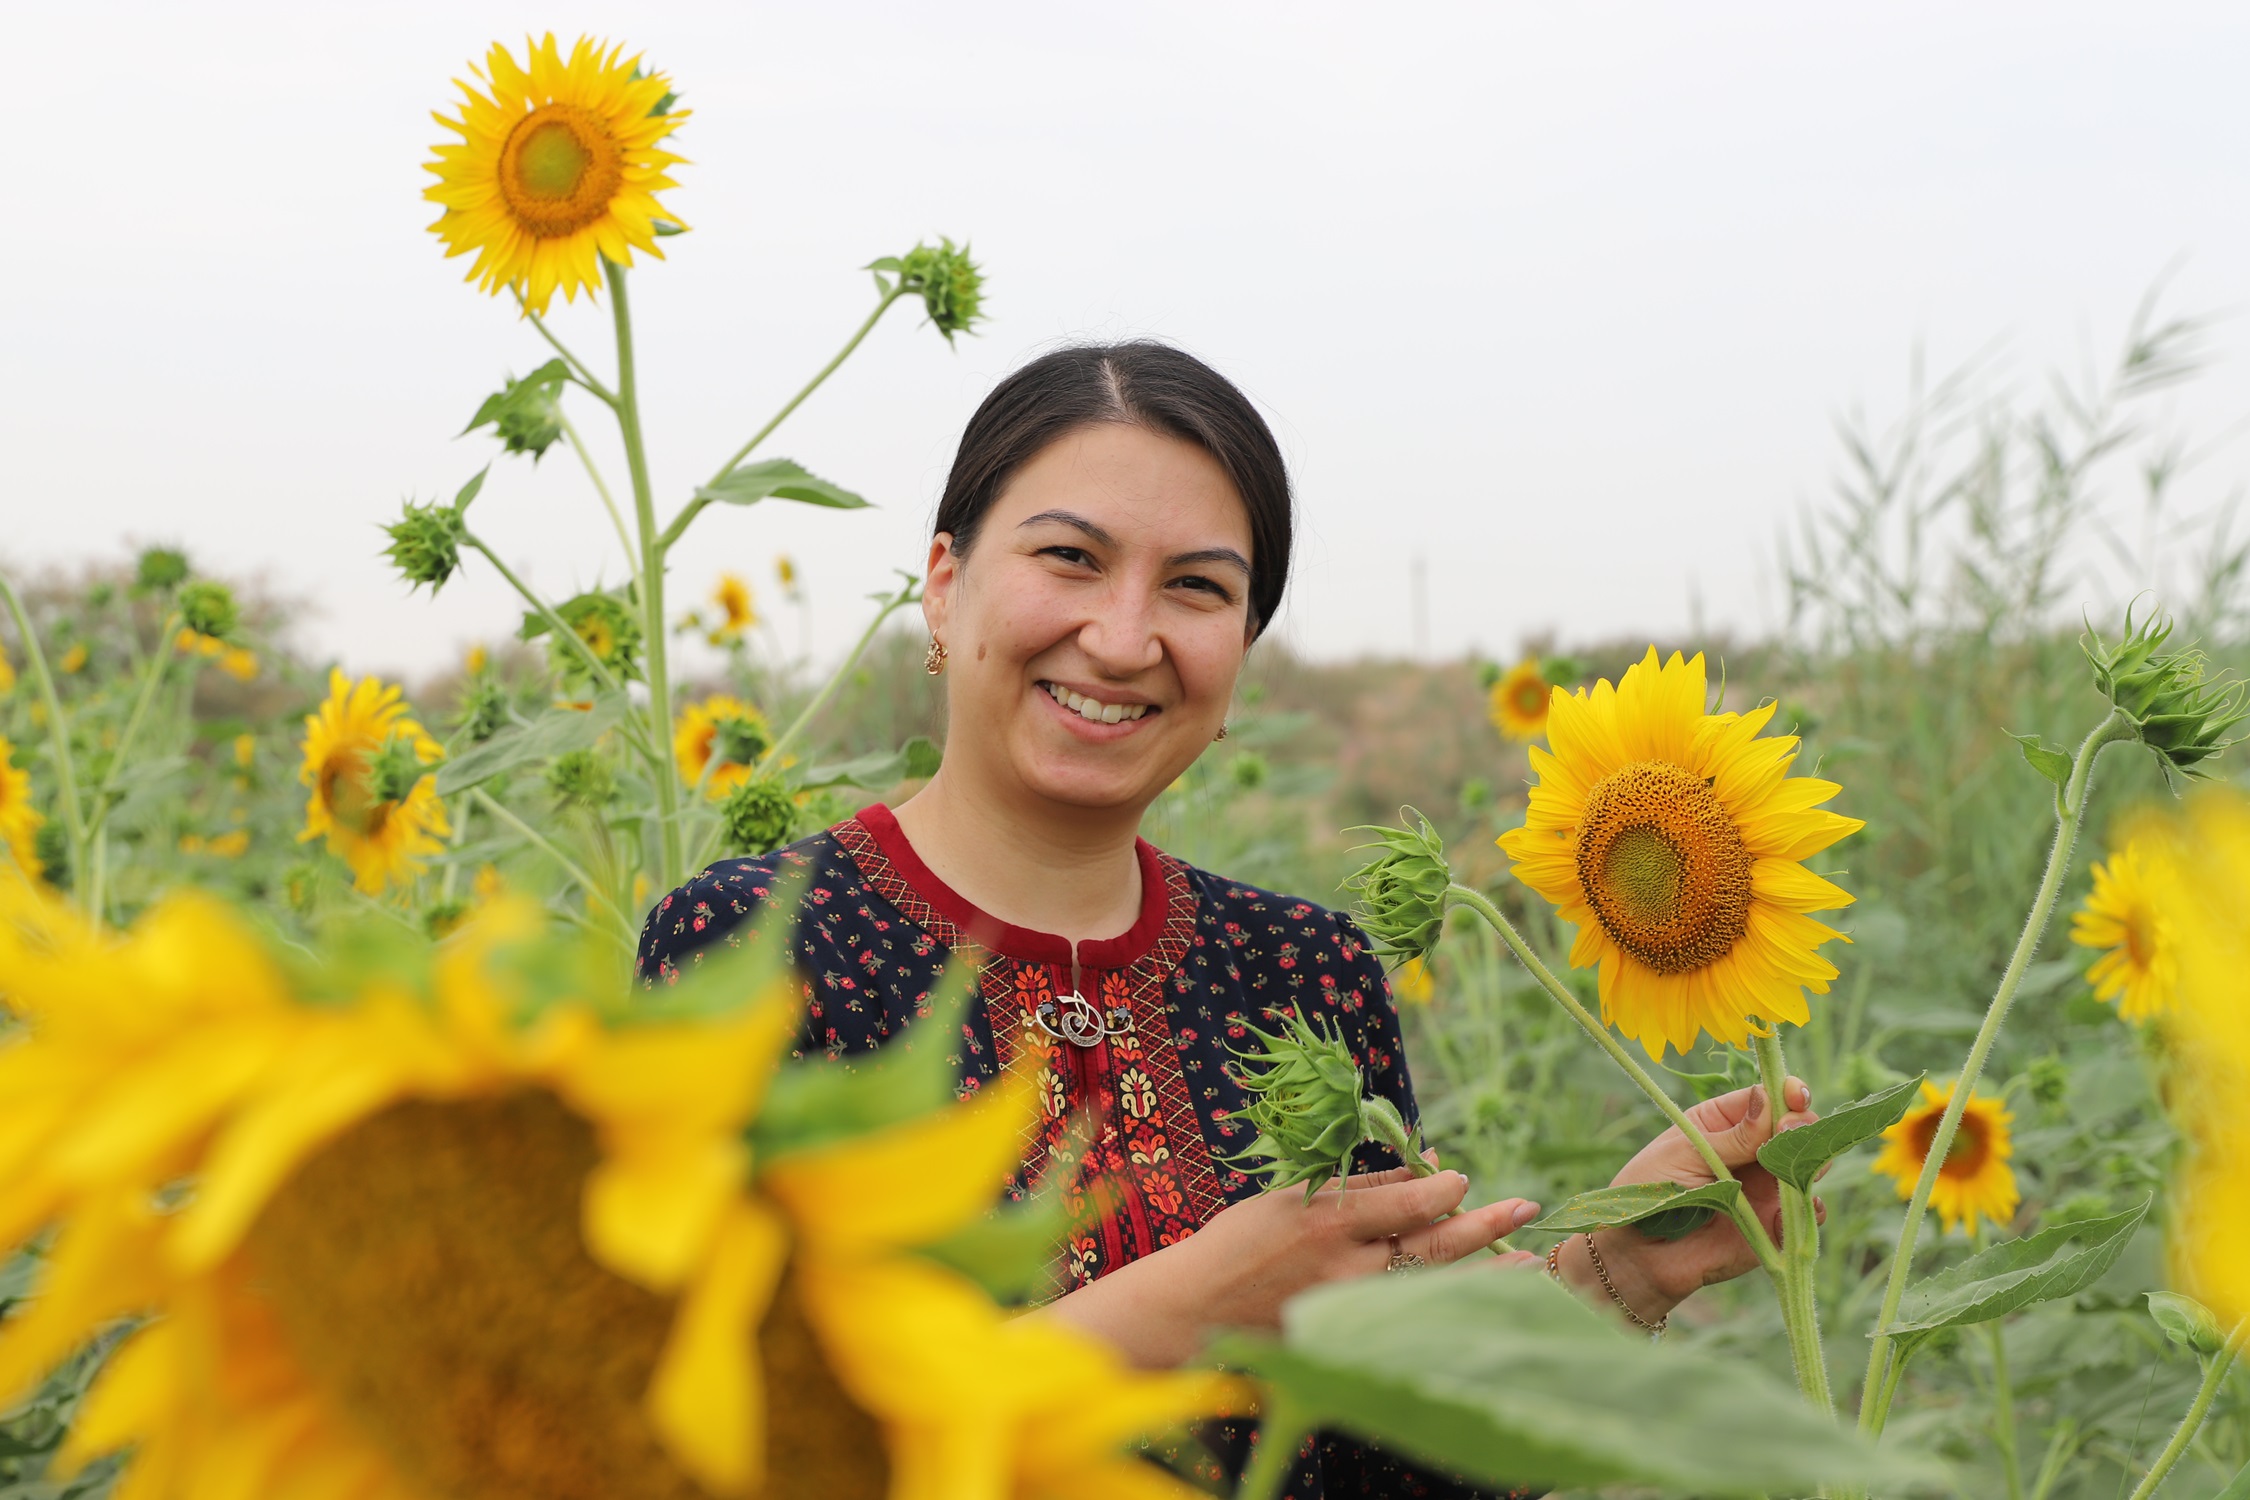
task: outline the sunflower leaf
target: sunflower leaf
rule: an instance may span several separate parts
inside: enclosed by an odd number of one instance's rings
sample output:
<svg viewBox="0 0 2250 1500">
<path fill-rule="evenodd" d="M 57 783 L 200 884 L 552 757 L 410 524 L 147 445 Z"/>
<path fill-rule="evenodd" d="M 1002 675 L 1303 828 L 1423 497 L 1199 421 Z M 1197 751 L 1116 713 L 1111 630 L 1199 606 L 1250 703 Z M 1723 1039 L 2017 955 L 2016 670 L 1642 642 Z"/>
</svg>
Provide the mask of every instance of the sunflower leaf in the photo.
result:
<svg viewBox="0 0 2250 1500">
<path fill-rule="evenodd" d="M 1341 1430 L 1416 1462 L 1457 1472 L 1481 1487 L 1580 1488 L 1632 1484 L 1703 1495 L 1802 1494 L 1830 1481 L 1900 1485 L 1929 1475 L 1922 1462 L 1874 1446 L 1814 1411 L 1763 1372 L 1684 1349 L 1628 1337 L 1543 1277 L 1419 1275 L 1373 1276 L 1317 1288 L 1288 1303 L 1279 1338 L 1243 1332 L 1226 1335 L 1212 1350 L 1221 1361 L 1250 1370 L 1266 1387 L 1260 1405 L 1304 1426 Z"/>
<path fill-rule="evenodd" d="M 479 785 L 509 771 L 568 752 L 588 748 L 623 718 L 627 704 L 622 693 L 598 693 L 589 710 L 554 708 L 521 728 L 506 730 L 437 768 L 437 789 L 439 796 L 449 796 Z"/>
<path fill-rule="evenodd" d="M 1924 1075 L 1918 1075 L 1842 1108 L 1808 1125 L 1781 1132 L 1758 1150 L 1758 1161 L 1779 1180 L 1801 1190 L 1808 1190 L 1823 1167 L 1844 1153 L 1877 1136 L 1903 1118 Z"/>
<path fill-rule="evenodd" d="M 807 790 L 846 784 L 870 791 L 886 791 L 906 780 L 926 778 L 935 774 L 942 758 L 940 748 L 925 736 L 914 736 L 897 750 L 872 753 L 845 761 L 812 768 L 799 784 Z"/>
<path fill-rule="evenodd" d="M 2157 1291 L 2146 1293 L 2149 1314 L 2169 1340 L 2202 1355 L 2216 1354 L 2224 1345 L 2226 1336 L 2212 1311 L 2192 1298 L 2174 1292 Z"/>
<path fill-rule="evenodd" d="M 1740 1183 L 1730 1179 L 1691 1187 L 1670 1183 L 1641 1183 L 1601 1188 L 1577 1195 L 1524 1228 L 1555 1233 L 1579 1232 L 1638 1223 L 1677 1210 L 1729 1211 L 1741 1192 Z"/>
<path fill-rule="evenodd" d="M 2100 1278 L 2117 1261 L 2143 1219 L 2153 1199 L 2145 1199 L 2139 1206 L 2116 1215 L 2061 1225 L 1991 1247 L 1910 1287 L 1900 1309 L 1900 1320 L 1881 1332 L 1893 1335 L 1990 1321 L 2037 1303 L 2075 1295 Z"/>
<path fill-rule="evenodd" d="M 697 490 L 699 500 L 747 506 L 772 497 L 829 508 L 842 509 L 870 508 L 865 498 L 817 477 L 789 459 L 772 459 L 737 466 L 714 484 Z"/>
<path fill-rule="evenodd" d="M 2246 1465 L 2214 1500 L 2250 1500 L 2250 1465 Z"/>
<path fill-rule="evenodd" d="M 2059 788 L 2068 782 L 2073 764 L 2071 755 L 2064 749 L 2049 745 L 2038 735 L 2017 735 L 2009 732 L 2011 738 L 2017 741 L 2027 762 L 2044 777 Z"/>
</svg>

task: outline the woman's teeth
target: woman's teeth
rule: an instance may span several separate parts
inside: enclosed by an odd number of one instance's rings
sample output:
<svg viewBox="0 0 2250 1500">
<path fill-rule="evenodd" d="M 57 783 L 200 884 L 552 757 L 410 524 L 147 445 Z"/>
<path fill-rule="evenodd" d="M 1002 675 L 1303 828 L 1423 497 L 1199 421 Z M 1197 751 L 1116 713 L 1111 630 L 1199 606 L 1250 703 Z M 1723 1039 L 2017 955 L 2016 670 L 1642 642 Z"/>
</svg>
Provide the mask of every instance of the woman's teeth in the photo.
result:
<svg viewBox="0 0 2250 1500">
<path fill-rule="evenodd" d="M 1149 704 L 1107 704 L 1052 683 L 1042 683 L 1041 685 L 1055 701 L 1090 721 L 1112 724 L 1142 718 L 1149 710 Z"/>
</svg>

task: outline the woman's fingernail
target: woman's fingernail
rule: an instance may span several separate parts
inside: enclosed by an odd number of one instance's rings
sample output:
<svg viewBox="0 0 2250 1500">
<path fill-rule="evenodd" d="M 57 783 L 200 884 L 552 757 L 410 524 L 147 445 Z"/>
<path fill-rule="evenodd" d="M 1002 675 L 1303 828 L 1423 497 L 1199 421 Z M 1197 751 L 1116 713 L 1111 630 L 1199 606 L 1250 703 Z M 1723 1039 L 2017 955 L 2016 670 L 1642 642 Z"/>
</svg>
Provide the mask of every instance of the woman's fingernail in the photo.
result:
<svg viewBox="0 0 2250 1500">
<path fill-rule="evenodd" d="M 1512 1227 L 1519 1228 L 1528 1223 L 1537 1216 L 1541 1206 L 1535 1202 L 1525 1202 L 1517 1205 L 1511 1214 Z"/>
</svg>

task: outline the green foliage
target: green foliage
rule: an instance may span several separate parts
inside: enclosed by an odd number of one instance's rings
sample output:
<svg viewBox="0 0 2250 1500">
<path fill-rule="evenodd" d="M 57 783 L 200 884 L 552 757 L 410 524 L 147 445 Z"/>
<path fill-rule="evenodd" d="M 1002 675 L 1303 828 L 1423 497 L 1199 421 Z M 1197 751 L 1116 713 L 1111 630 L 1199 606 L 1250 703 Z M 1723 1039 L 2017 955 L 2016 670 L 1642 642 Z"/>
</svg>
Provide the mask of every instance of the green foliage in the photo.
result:
<svg viewBox="0 0 2250 1500">
<path fill-rule="evenodd" d="M 520 380 L 508 379 L 501 390 L 485 399 L 462 434 L 490 425 L 508 453 L 530 453 L 535 461 L 564 434 L 559 393 L 569 377 L 568 366 L 560 358 L 551 360 Z"/>
<path fill-rule="evenodd" d="M 549 763 L 545 775 L 546 783 L 559 808 L 598 811 L 616 798 L 618 790 L 616 772 L 606 759 L 594 748 L 580 748 L 564 752 Z"/>
<path fill-rule="evenodd" d="M 942 237 L 938 248 L 919 243 L 903 257 L 883 257 L 868 265 L 883 295 L 891 295 L 892 284 L 885 273 L 896 277 L 899 291 L 922 296 L 930 322 L 951 342 L 957 333 L 973 330 L 973 324 L 983 320 L 982 272 L 973 262 L 968 245 L 956 247 L 948 237 Z"/>
<path fill-rule="evenodd" d="M 189 561 L 184 552 L 173 548 L 153 547 L 142 551 L 136 562 L 133 589 L 143 593 L 167 593 L 183 584 L 189 576 Z"/>
<path fill-rule="evenodd" d="M 1808 1191 L 1819 1174 L 1833 1159 L 1876 1137 L 1903 1118 L 1913 1102 L 1924 1075 L 1918 1075 L 1866 1098 L 1858 1100 L 1808 1125 L 1780 1133 L 1758 1150 L 1758 1161 L 1781 1182 Z"/>
<path fill-rule="evenodd" d="M 2150 1316 L 2171 1341 L 2199 1355 L 2206 1356 L 2217 1354 L 2225 1345 L 2226 1335 L 2211 1310 L 2192 1298 L 2175 1292 L 2157 1291 L 2146 1294 Z"/>
<path fill-rule="evenodd" d="M 725 844 L 731 851 L 751 855 L 762 854 L 791 841 L 797 825 L 797 806 L 794 792 L 782 777 L 771 775 L 754 775 L 731 789 L 720 807 Z"/>
<path fill-rule="evenodd" d="M 2037 1303 L 2074 1296 L 2101 1278 L 2120 1258 L 2148 1210 L 2150 1200 L 2117 1215 L 2055 1226 L 2020 1239 L 2004 1241 L 1911 1286 L 1890 1333 L 1907 1334 L 1990 1321 Z"/>
<path fill-rule="evenodd" d="M 2128 609 L 2122 637 L 2113 647 L 2090 628 L 2082 648 L 2094 670 L 2096 686 L 2127 720 L 2169 773 L 2203 776 L 2202 763 L 2235 742 L 2228 733 L 2250 718 L 2242 681 L 2212 680 L 2207 656 L 2197 649 L 2163 650 L 2175 626 L 2158 611 L 2137 627 Z"/>
<path fill-rule="evenodd" d="M 1343 882 L 1356 896 L 1354 913 L 1381 957 L 1394 963 L 1427 958 L 1436 946 L 1442 932 L 1446 893 L 1453 880 L 1442 842 L 1432 825 L 1411 807 L 1401 811 L 1415 825 L 1412 829 L 1370 826 L 1349 830 L 1375 835 L 1370 847 L 1385 851 Z"/>
<path fill-rule="evenodd" d="M 437 771 L 437 792 L 447 797 L 480 785 L 504 774 L 591 746 L 616 726 L 629 709 L 623 694 L 605 693 L 596 696 L 588 709 L 553 708 L 521 727 L 493 733 L 475 748 L 442 764 Z"/>
<path fill-rule="evenodd" d="M 385 553 L 414 588 L 427 584 L 434 596 L 460 566 L 459 550 L 466 535 L 466 522 L 455 507 L 434 502 L 424 505 L 405 502 L 402 519 L 384 528 L 392 543 Z"/>
<path fill-rule="evenodd" d="M 1420 1149 L 1389 1100 L 1364 1094 L 1363 1072 L 1337 1028 L 1318 1017 L 1310 1024 L 1294 1012 L 1279 1013 L 1277 1033 L 1245 1024 L 1255 1043 L 1252 1049 L 1237 1051 L 1235 1075 L 1250 1096 L 1243 1115 L 1257 1132 L 1251 1143 L 1229 1159 L 1244 1171 L 1263 1172 L 1269 1192 L 1303 1183 L 1307 1202 L 1325 1183 L 1350 1173 L 1352 1155 L 1363 1142 L 1385 1145 L 1409 1166 L 1420 1166 Z"/>
<path fill-rule="evenodd" d="M 869 503 L 862 497 L 809 473 L 802 466 L 784 458 L 737 465 L 713 484 L 697 490 L 697 499 L 748 507 L 771 497 L 832 509 L 866 509 Z"/>
<path fill-rule="evenodd" d="M 1710 1212 L 1729 1210 L 1741 1194 L 1740 1184 L 1730 1179 L 1691 1187 L 1670 1183 L 1639 1183 L 1595 1189 L 1575 1196 L 1524 1227 L 1533 1232 L 1563 1234 L 1637 1224 L 1658 1239 L 1677 1239 L 1707 1221 Z M 1649 1226 L 1661 1216 L 1673 1216 L 1661 1225 L 1662 1232 Z"/>
<path fill-rule="evenodd" d="M 233 640 L 241 624 L 240 610 L 230 587 L 216 580 L 198 579 L 184 585 L 179 591 L 178 606 L 184 626 L 199 634 L 221 640 Z"/>
</svg>

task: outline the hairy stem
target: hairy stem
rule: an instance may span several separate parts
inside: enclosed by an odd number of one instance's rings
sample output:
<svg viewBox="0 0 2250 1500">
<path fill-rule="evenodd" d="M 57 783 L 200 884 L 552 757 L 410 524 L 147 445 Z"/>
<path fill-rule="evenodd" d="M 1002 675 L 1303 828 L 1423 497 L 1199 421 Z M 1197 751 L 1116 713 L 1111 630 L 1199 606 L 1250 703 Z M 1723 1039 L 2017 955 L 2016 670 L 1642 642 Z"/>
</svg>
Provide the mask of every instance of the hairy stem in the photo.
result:
<svg viewBox="0 0 2250 1500">
<path fill-rule="evenodd" d="M 597 903 L 614 922 L 629 944 L 632 940 L 634 929 L 626 914 L 617 907 L 603 888 L 579 865 L 553 843 L 479 786 L 470 790 L 471 800 L 554 861 L 585 893 L 590 903 Z"/>
<path fill-rule="evenodd" d="M 572 372 L 574 379 L 591 393 L 614 409 L 618 403 L 618 396 L 598 379 L 585 364 L 552 333 L 539 314 L 531 312 L 525 304 L 520 288 L 513 288 L 514 293 L 527 318 L 545 341 L 561 356 Z"/>
<path fill-rule="evenodd" d="M 1784 1322 L 1801 1391 L 1823 1412 L 1833 1412 L 1833 1403 L 1819 1331 L 1815 1276 L 1819 1249 L 1817 1217 L 1810 1193 L 1782 1182 L 1779 1186 L 1783 1219 L 1781 1294 L 1795 1314 Z M 1787 1114 L 1786 1092 L 1787 1068 L 1777 1028 L 1755 1039 L 1755 1052 L 1770 1119 L 1777 1123 Z"/>
<path fill-rule="evenodd" d="M 879 610 L 847 655 L 803 709 L 760 758 L 757 769 L 761 772 L 780 763 L 780 756 L 809 725 L 830 699 L 889 617 L 898 610 L 920 600 L 919 580 L 910 575 L 898 591 L 883 598 Z"/>
<path fill-rule="evenodd" d="M 463 544 L 481 553 L 546 623 L 550 631 L 577 653 L 596 681 L 608 691 L 623 692 L 622 685 L 584 640 L 559 615 L 554 608 L 519 578 L 484 540 L 473 533 L 464 533 Z"/>
<path fill-rule="evenodd" d="M 2001 1456 L 2009 1500 L 2023 1500 L 2024 1493 L 2018 1449 L 2018 1433 L 2012 1390 L 2006 1357 L 2002 1320 L 1994 1320 L 1985 1325 L 1994 1371 L 1995 1439 Z"/>
<path fill-rule="evenodd" d="M 2220 1387 L 2240 1354 L 2250 1322 L 2237 1327 L 2219 1352 L 2206 1358 L 2202 1381 L 2178 1427 L 2141 1482 L 2132 1492 L 2130 1500 L 2149 1500 L 2190 1445 L 2204 1421 Z"/>
<path fill-rule="evenodd" d="M 1880 1389 L 1892 1336 L 1886 1331 L 1895 1320 L 1910 1275 L 1917 1237 L 1931 1194 L 1963 1114 L 2030 961 L 2039 946 L 2065 880 L 2090 787 L 2093 765 L 2105 746 L 2134 732 L 2122 713 L 2114 709 L 2079 746 L 2070 775 L 2057 796 L 2057 828 L 2043 878 L 2018 941 L 1955 1084 L 1909 1203 L 1892 1261 L 1871 1347 L 1859 1419 L 1862 1431 L 1880 1431 L 1887 1394 Z"/>
<path fill-rule="evenodd" d="M 612 522 L 622 547 L 628 568 L 637 575 L 640 567 L 638 550 L 607 484 L 577 431 L 566 415 L 557 412 L 566 439 L 582 464 Z"/>
</svg>

